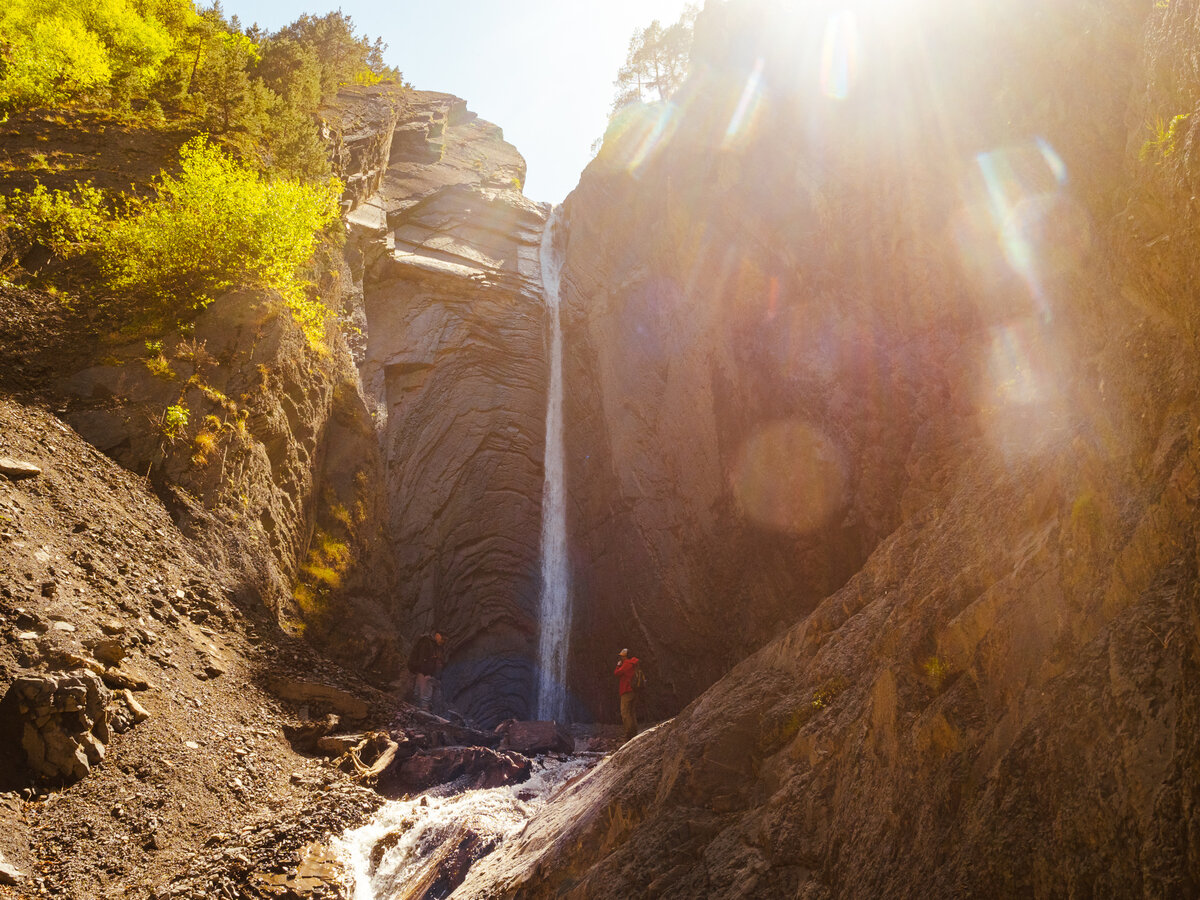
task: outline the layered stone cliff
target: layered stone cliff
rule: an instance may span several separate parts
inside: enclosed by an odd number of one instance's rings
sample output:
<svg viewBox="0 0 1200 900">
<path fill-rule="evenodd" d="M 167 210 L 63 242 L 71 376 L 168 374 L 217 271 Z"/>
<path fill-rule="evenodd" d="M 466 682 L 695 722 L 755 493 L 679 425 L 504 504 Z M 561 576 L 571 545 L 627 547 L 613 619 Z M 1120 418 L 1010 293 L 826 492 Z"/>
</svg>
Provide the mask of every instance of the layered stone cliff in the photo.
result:
<svg viewBox="0 0 1200 900">
<path fill-rule="evenodd" d="M 612 647 L 646 648 L 670 703 L 725 675 L 669 722 L 638 738 L 558 798 L 513 841 L 477 866 L 456 897 L 643 897 L 1190 896 L 1199 891 L 1200 600 L 1195 509 L 1200 500 L 1200 421 L 1192 298 L 1193 166 L 1200 87 L 1187 67 L 1196 50 L 1195 4 L 1056 2 L 932 3 L 885 13 L 878 4 L 847 4 L 849 16 L 767 2 L 712 3 L 697 25 L 696 72 L 674 106 L 636 110 L 614 129 L 568 205 L 569 415 L 577 585 L 593 653 L 576 650 L 577 679 L 587 707 L 604 703 L 586 684 L 604 680 Z M 783 634 L 723 674 L 724 665 L 784 624 Z"/>
<path fill-rule="evenodd" d="M 409 636 L 439 627 L 448 637 L 448 666 L 443 679 L 447 702 L 483 724 L 530 714 L 536 629 L 541 482 L 547 369 L 538 247 L 547 212 L 521 195 L 525 163 L 496 127 L 477 118 L 459 98 L 421 91 L 408 96 L 374 189 L 350 214 L 350 258 L 362 283 L 365 344 L 359 364 L 385 455 L 384 481 L 403 630 Z"/>
</svg>

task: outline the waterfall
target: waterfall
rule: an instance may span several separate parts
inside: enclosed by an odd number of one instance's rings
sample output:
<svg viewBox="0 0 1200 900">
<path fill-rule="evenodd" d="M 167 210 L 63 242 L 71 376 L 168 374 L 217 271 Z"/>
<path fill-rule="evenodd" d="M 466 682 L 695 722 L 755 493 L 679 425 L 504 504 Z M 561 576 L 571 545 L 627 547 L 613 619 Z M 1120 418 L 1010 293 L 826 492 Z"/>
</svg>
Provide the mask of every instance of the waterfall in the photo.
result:
<svg viewBox="0 0 1200 900">
<path fill-rule="evenodd" d="M 555 207 L 546 224 L 540 247 L 541 270 L 545 301 L 550 311 L 551 329 L 549 398 L 547 407 L 541 542 L 541 590 L 539 604 L 538 684 L 536 706 L 537 719 L 566 721 L 566 683 L 571 617 L 569 573 L 567 555 L 564 456 L 562 427 L 563 411 L 562 333 L 560 314 L 560 279 L 563 262 L 561 249 L 554 245 L 561 218 L 561 207 Z"/>
</svg>

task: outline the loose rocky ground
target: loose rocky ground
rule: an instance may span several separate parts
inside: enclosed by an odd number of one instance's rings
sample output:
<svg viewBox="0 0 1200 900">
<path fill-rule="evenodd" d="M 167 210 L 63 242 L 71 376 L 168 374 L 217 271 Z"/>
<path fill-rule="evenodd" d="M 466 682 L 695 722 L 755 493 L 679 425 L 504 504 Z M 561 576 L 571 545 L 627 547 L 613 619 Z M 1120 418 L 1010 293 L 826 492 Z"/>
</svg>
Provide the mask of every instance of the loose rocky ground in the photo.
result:
<svg viewBox="0 0 1200 900">
<path fill-rule="evenodd" d="M 104 761 L 79 783 L 61 790 L 37 784 L 7 759 L 0 803 L 0 854 L 25 877 L 17 887 L 0 886 L 0 896 L 121 897 L 163 896 L 174 884 L 179 896 L 221 896 L 215 885 L 251 883 L 259 866 L 265 876 L 286 876 L 304 842 L 353 824 L 382 801 L 319 760 L 294 752 L 281 728 L 327 711 L 320 703 L 283 702 L 264 687 L 268 676 L 349 687 L 370 701 L 367 716 L 386 723 L 399 701 L 355 683 L 347 674 L 320 661 L 305 645 L 285 637 L 254 604 L 236 605 L 222 573 L 197 557 L 140 478 L 121 469 L 80 439 L 50 412 L 0 398 L 0 456 L 34 464 L 42 474 L 14 481 L 0 476 L 0 677 L 7 685 L 16 675 L 71 668 L 73 659 L 91 660 L 103 641 L 116 641 L 126 654 L 119 666 L 101 667 L 109 686 L 146 684 L 132 693 L 150 717 L 111 738 Z"/>
</svg>

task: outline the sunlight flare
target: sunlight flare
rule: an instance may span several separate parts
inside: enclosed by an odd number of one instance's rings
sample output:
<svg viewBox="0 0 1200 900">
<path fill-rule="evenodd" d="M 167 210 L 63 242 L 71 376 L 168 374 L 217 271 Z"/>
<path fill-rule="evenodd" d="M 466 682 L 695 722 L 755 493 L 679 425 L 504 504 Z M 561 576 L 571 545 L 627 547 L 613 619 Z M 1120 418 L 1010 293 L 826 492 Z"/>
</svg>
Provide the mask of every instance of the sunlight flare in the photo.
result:
<svg viewBox="0 0 1200 900">
<path fill-rule="evenodd" d="M 848 97 L 858 75 L 861 46 L 856 15 L 848 10 L 838 10 L 830 15 L 825 30 L 822 45 L 820 69 L 820 84 L 822 93 L 830 99 L 843 100 Z"/>
<path fill-rule="evenodd" d="M 749 77 L 726 131 L 722 147 L 727 148 L 737 143 L 739 139 L 752 131 L 752 126 L 762 103 L 762 82 L 764 66 L 764 60 L 760 57 Z"/>
<path fill-rule="evenodd" d="M 673 101 L 654 104 L 631 103 L 622 108 L 613 118 L 606 136 L 603 153 L 612 153 L 616 164 L 635 175 L 666 147 L 678 126 L 680 118 L 680 109 Z"/>
<path fill-rule="evenodd" d="M 981 153 L 975 159 L 983 180 L 987 207 L 998 243 L 1008 264 L 1025 282 L 1041 316 L 1048 321 L 1052 318 L 1052 311 L 1046 296 L 1042 276 L 1044 269 L 1043 260 L 1048 260 L 1046 232 L 1067 181 L 1067 168 L 1060 157 L 1046 139 L 1037 138 L 1018 145 Z"/>
<path fill-rule="evenodd" d="M 846 480 L 845 465 L 842 454 L 834 441 L 817 426 L 800 420 L 781 420 L 762 426 L 743 444 L 730 477 L 732 491 L 743 514 L 757 524 L 782 531 L 800 534 L 811 532 L 822 526 L 843 502 Z"/>
</svg>

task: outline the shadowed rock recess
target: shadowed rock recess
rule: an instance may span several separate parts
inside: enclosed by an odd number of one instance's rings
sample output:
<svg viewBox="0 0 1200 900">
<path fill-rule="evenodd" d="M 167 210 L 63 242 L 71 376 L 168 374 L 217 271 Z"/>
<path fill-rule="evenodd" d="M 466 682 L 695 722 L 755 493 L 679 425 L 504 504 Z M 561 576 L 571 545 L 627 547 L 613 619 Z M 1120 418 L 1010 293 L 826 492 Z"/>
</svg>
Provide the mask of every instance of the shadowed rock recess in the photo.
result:
<svg viewBox="0 0 1200 900">
<path fill-rule="evenodd" d="M 475 117 L 462 101 L 448 95 L 418 91 L 400 114 L 375 189 L 350 214 L 350 257 L 363 286 L 365 343 L 359 367 L 382 441 L 388 511 L 399 598 L 408 635 L 439 627 L 449 638 L 444 686 L 448 702 L 484 725 L 529 716 L 533 674 L 547 368 L 538 246 L 547 211 L 521 195 L 525 163 L 496 127 Z"/>
<path fill-rule="evenodd" d="M 1194 149 L 1200 136 L 1196 3 L 1067 0 L 862 6 L 855 30 L 819 5 L 731 1 L 701 14 L 691 79 L 672 104 L 623 112 L 566 208 L 567 436 L 579 636 L 592 638 L 574 657 L 580 705 L 604 709 L 604 655 L 628 645 L 659 666 L 658 703 L 696 700 L 560 794 L 518 836 L 476 866 L 455 897 L 1190 897 L 1200 892 L 1200 601 L 1195 508 L 1200 501 L 1200 435 L 1194 302 L 1196 226 Z M 850 32 L 854 53 L 831 52 Z"/>
</svg>

